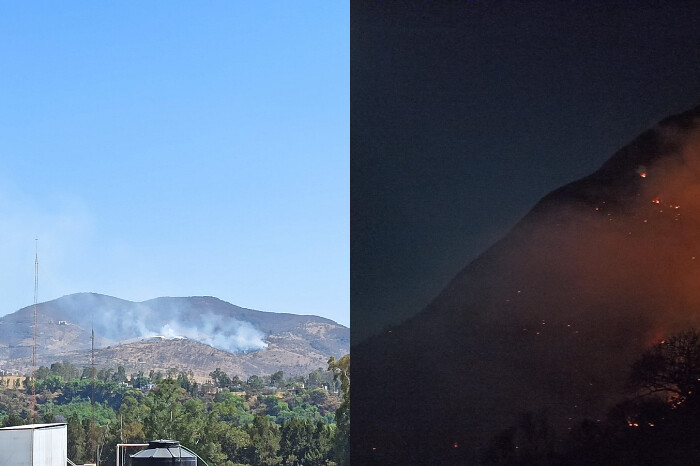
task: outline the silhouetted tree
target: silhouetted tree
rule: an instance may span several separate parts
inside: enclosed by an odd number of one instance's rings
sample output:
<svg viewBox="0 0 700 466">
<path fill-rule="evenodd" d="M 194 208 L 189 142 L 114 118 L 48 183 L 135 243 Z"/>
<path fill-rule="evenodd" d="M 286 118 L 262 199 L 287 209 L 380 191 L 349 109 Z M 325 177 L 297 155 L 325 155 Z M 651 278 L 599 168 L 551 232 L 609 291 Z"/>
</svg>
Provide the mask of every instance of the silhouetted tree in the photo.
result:
<svg viewBox="0 0 700 466">
<path fill-rule="evenodd" d="M 694 330 L 689 330 L 670 337 L 656 344 L 642 355 L 640 359 L 633 364 L 629 383 L 631 387 L 637 389 L 644 395 L 659 393 L 668 397 L 670 401 L 677 405 L 684 404 L 692 398 L 696 397 L 700 388 L 700 334 Z"/>
</svg>

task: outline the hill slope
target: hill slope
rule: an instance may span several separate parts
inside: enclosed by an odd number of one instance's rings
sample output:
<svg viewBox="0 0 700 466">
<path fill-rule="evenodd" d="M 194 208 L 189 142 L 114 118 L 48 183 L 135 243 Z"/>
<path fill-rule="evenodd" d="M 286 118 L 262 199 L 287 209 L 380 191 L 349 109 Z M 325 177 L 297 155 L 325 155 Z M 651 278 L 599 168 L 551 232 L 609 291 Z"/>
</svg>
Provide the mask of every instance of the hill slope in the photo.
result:
<svg viewBox="0 0 700 466">
<path fill-rule="evenodd" d="M 546 410 L 552 423 L 563 431 L 585 417 L 597 419 L 622 395 L 629 365 L 643 349 L 667 335 L 700 324 L 700 179 L 700 107 L 661 122 L 614 155 L 595 173 L 546 195 L 509 234 L 462 270 L 427 308 L 410 321 L 352 349 L 355 362 L 353 404 L 353 450 L 359 463 L 411 464 L 433 456 L 436 464 L 473 460 L 473 452 L 496 432 L 516 423 L 522 412 Z M 462 446 L 456 454 L 454 444 Z"/>
<path fill-rule="evenodd" d="M 349 352 L 349 329 L 326 318 L 258 311 L 239 307 L 212 297 L 162 298 L 136 303 L 98 294 L 80 293 L 39 304 L 37 308 L 37 345 L 40 364 L 65 359 L 81 365 L 89 363 L 88 351 L 91 345 L 91 328 L 95 328 L 95 348 L 111 348 L 98 351 L 105 361 L 119 361 L 129 367 L 145 367 L 138 359 L 146 360 L 147 369 L 175 367 L 200 373 L 208 372 L 216 367 L 230 367 L 238 375 L 244 376 L 284 370 L 286 374 L 304 374 L 319 367 L 324 367 L 330 355 L 339 356 Z M 33 310 L 32 305 L 0 319 L 0 363 L 2 367 L 25 370 L 31 365 Z M 148 340 L 157 334 L 166 338 Z"/>
</svg>

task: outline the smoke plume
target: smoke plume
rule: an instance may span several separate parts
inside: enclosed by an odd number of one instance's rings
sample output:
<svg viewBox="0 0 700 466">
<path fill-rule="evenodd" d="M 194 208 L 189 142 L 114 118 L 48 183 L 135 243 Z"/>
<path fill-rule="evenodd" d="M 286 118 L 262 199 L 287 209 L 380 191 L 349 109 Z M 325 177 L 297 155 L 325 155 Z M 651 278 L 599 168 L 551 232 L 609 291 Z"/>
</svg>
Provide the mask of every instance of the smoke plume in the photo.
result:
<svg viewBox="0 0 700 466">
<path fill-rule="evenodd" d="M 462 270 L 436 299 L 414 319 L 353 350 L 360 368 L 368 361 L 377 361 L 360 374 L 359 385 L 382 387 L 382 393 L 355 392 L 358 424 L 369 418 L 371 424 L 359 425 L 358 431 L 372 433 L 356 444 L 367 451 L 377 444 L 407 445 L 431 444 L 436 448 L 451 448 L 455 442 L 474 445 L 514 423 L 522 412 L 546 410 L 551 423 L 564 431 L 585 417 L 599 419 L 623 395 L 630 365 L 648 347 L 681 330 L 700 327 L 700 141 L 700 108 L 663 121 L 621 150 L 592 175 L 558 189 L 543 199 L 507 236 Z M 416 405 L 412 386 L 403 381 L 415 378 L 441 382 L 439 391 L 421 392 L 421 397 L 432 402 Z M 406 454 L 398 447 L 387 456 Z M 388 406 L 383 400 L 397 400 Z"/>
<path fill-rule="evenodd" d="M 224 307 L 229 304 L 210 298 L 198 298 L 204 305 L 197 305 L 189 298 L 164 298 L 138 303 L 126 301 L 95 294 L 77 294 L 64 297 L 58 301 L 62 312 L 68 320 L 87 328 L 92 326 L 97 334 L 104 338 L 117 342 L 138 338 L 148 338 L 158 336 L 169 338 L 182 337 L 199 341 L 229 352 L 247 352 L 260 350 L 267 346 L 264 340 L 265 334 L 249 322 L 233 318 Z"/>
</svg>

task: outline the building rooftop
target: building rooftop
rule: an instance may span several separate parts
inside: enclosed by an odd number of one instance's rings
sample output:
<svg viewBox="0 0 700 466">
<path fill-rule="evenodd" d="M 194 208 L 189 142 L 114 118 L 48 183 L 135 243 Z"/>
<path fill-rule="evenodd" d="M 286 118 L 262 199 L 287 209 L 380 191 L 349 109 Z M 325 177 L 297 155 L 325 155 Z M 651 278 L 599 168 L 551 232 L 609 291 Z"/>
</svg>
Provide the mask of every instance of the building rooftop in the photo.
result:
<svg viewBox="0 0 700 466">
<path fill-rule="evenodd" d="M 64 423 L 48 423 L 46 424 L 34 424 L 14 426 L 8 427 L 0 428 L 0 430 L 29 430 L 47 428 L 57 427 L 67 425 Z"/>
</svg>

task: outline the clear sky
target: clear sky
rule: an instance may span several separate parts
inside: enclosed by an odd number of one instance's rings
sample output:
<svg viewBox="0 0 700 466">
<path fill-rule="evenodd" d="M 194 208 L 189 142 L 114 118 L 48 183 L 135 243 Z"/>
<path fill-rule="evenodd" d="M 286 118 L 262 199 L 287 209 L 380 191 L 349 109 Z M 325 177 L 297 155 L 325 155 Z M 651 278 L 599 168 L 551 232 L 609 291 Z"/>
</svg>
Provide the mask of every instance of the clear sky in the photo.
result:
<svg viewBox="0 0 700 466">
<path fill-rule="evenodd" d="M 296 1 L 136 2 L 5 2 L 0 10 L 0 314 L 10 313 L 33 302 L 35 237 L 39 239 L 39 302 L 78 292 L 97 292 L 137 302 L 161 296 L 211 295 L 237 305 L 260 310 L 325 316 L 347 326 L 349 319 L 349 1 Z"/>
</svg>

